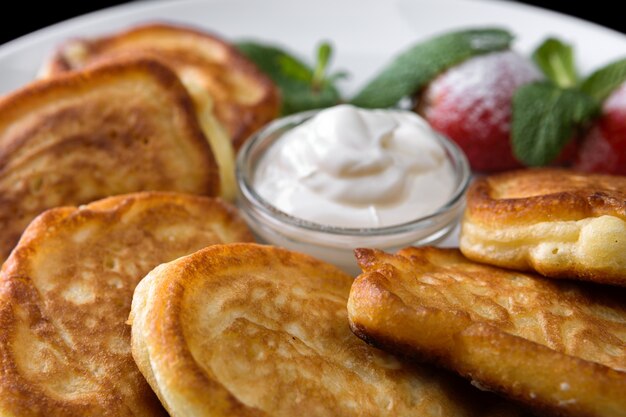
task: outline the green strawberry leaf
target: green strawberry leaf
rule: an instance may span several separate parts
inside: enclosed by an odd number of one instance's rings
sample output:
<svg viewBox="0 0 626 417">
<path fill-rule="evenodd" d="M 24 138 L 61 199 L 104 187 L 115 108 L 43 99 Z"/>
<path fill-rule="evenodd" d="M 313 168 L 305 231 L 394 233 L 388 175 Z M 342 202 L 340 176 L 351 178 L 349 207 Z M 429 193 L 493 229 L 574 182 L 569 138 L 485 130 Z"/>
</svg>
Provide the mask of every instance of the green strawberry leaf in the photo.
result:
<svg viewBox="0 0 626 417">
<path fill-rule="evenodd" d="M 574 61 L 573 49 L 571 45 L 566 44 L 559 40 L 554 38 L 549 38 L 542 43 L 534 52 L 532 56 L 534 61 L 546 76 L 558 86 L 564 88 L 574 87 L 578 82 L 578 76 Z"/>
<path fill-rule="evenodd" d="M 522 86 L 516 92 L 513 98 L 511 135 L 513 152 L 519 161 L 529 166 L 541 166 L 551 163 L 560 153 L 563 148 L 574 136 L 577 130 L 585 124 L 599 112 L 599 105 L 592 97 L 576 89 L 563 89 L 550 82 L 537 82 Z"/>
<path fill-rule="evenodd" d="M 450 67 L 476 55 L 507 49 L 511 44 L 513 37 L 507 30 L 493 28 L 473 29 L 447 33 L 417 44 L 399 55 L 359 92 L 350 102 L 354 105 L 367 108 L 381 108 L 395 106 L 402 98 L 415 94 L 439 74 Z"/>
<path fill-rule="evenodd" d="M 594 72 L 582 82 L 580 89 L 597 100 L 599 101 L 603 101 L 618 87 L 626 81 L 626 58 L 612 63 Z"/>
<path fill-rule="evenodd" d="M 335 84 L 337 80 L 345 76 L 345 73 L 340 73 L 327 75 L 327 69 L 332 57 L 332 46 L 328 43 L 322 43 L 318 50 L 318 62 L 314 70 L 302 61 L 285 51 L 275 46 L 261 44 L 256 42 L 244 41 L 236 44 L 237 48 L 248 58 L 277 85 L 281 93 L 282 101 L 281 114 L 286 115 L 307 110 L 329 107 L 341 102 L 341 95 Z"/>
</svg>

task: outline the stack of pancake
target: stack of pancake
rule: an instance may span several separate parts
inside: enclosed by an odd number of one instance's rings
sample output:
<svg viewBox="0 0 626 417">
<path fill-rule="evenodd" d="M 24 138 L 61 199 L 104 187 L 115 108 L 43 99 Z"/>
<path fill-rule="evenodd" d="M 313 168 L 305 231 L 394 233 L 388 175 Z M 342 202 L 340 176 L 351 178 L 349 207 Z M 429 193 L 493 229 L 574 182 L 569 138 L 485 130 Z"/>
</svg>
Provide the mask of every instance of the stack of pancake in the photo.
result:
<svg viewBox="0 0 626 417">
<path fill-rule="evenodd" d="M 468 416 L 525 416 L 532 412 L 548 416 L 625 416 L 626 408 L 626 304 L 626 178 L 583 175 L 561 170 L 529 170 L 478 179 L 469 191 L 460 249 L 407 248 L 394 255 L 371 249 L 355 250 L 363 272 L 356 280 L 335 267 L 302 254 L 256 244 L 234 207 L 215 196 L 232 194 L 232 156 L 248 134 L 277 114 L 278 100 L 275 87 L 231 47 L 211 35 L 174 25 L 148 25 L 106 38 L 68 42 L 46 63 L 42 79 L 0 100 L 0 222 L 4 230 L 0 250 L 5 261 L 0 274 L 0 416 L 299 416 Z"/>
<path fill-rule="evenodd" d="M 154 269 L 139 284 L 134 295 L 129 322 L 132 327 L 131 351 L 138 367 L 170 415 L 239 416 L 470 416 L 474 415 L 623 416 L 626 411 L 626 291 L 626 270 L 620 245 L 626 244 L 624 178 L 585 175 L 563 170 L 528 170 L 478 179 L 469 192 L 460 245 L 467 258 L 458 249 L 407 248 L 394 255 L 373 249 L 356 249 L 356 256 L 364 272 L 355 280 L 335 268 L 304 255 L 272 247 L 244 243 L 212 246 Z M 492 391 L 512 402 L 505 401 L 483 391 Z M 559 259 L 545 259 L 546 252 Z M 469 380 L 463 381 L 445 369 Z"/>
<path fill-rule="evenodd" d="M 176 191 L 231 199 L 235 196 L 234 154 L 249 135 L 279 113 L 278 89 L 253 64 L 226 42 L 210 34 L 180 26 L 151 23 L 119 34 L 88 40 L 72 40 L 61 46 L 44 66 L 42 78 L 0 99 L 0 225 L 4 232 L 0 241 L 0 259 L 5 260 L 24 229 L 37 214 L 56 206 L 82 204 L 107 196 L 139 191 Z"/>
<path fill-rule="evenodd" d="M 549 416 L 626 416 L 626 257 L 626 177 L 591 175 L 556 169 L 537 169 L 511 172 L 478 179 L 469 190 L 459 249 L 407 248 L 393 255 L 372 249 L 358 249 L 356 254 L 363 272 L 353 284 L 348 305 L 351 328 L 359 337 L 390 352 L 434 363 L 466 377 L 477 387 L 498 393 L 525 405 L 539 414 Z"/>
<path fill-rule="evenodd" d="M 135 364 L 130 353 L 130 330 L 126 323 L 135 286 L 144 275 L 157 265 L 191 253 L 210 244 L 253 240 L 251 234 L 232 206 L 219 200 L 187 194 L 164 192 L 144 192 L 111 197 L 79 207 L 62 207 L 49 210 L 39 216 L 28 226 L 18 244 L 5 263 L 0 274 L 0 416 L 144 416 L 167 415 Z"/>
<path fill-rule="evenodd" d="M 99 39 L 73 40 L 60 47 L 45 65 L 40 79 L 0 98 L 0 262 L 4 262 L 0 278 L 0 416 L 45 415 L 166 415 L 161 405 L 138 370 L 130 354 L 130 328 L 126 325 L 135 284 L 152 268 L 212 244 L 253 240 L 251 234 L 233 206 L 218 197 L 230 199 L 234 196 L 234 154 L 250 134 L 278 114 L 279 98 L 275 85 L 252 64 L 226 42 L 213 35 L 192 28 L 163 24 L 150 24 Z"/>
</svg>

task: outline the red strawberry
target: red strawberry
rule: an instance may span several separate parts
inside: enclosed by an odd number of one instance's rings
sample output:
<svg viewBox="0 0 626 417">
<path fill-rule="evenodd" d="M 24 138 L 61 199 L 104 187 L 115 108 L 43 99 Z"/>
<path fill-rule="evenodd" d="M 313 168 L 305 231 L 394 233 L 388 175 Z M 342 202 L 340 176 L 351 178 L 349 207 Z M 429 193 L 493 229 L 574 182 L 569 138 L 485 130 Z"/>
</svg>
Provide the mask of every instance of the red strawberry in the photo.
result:
<svg viewBox="0 0 626 417">
<path fill-rule="evenodd" d="M 504 51 L 474 57 L 448 70 L 436 78 L 425 90 L 418 105 L 418 109 L 435 129 L 455 141 L 465 152 L 473 169 L 479 171 L 498 171 L 522 166 L 512 155 L 510 133 L 511 105 L 512 97 L 517 88 L 524 84 L 542 79 L 541 73 L 529 60 L 511 51 Z"/>
<path fill-rule="evenodd" d="M 611 94 L 603 104 L 602 113 L 584 138 L 574 168 L 587 172 L 604 173 L 626 175 L 626 83 L 624 83 Z"/>
</svg>

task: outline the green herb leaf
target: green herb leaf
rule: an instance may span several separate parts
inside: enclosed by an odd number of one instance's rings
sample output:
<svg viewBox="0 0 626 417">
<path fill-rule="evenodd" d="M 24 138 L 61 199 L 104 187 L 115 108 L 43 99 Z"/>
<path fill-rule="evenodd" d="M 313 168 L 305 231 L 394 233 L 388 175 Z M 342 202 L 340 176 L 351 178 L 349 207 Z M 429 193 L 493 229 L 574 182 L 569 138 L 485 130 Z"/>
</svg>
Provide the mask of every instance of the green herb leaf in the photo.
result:
<svg viewBox="0 0 626 417">
<path fill-rule="evenodd" d="M 355 105 L 368 108 L 390 107 L 399 102 L 402 98 L 415 94 L 440 73 L 446 69 L 466 59 L 476 55 L 508 48 L 513 38 L 511 34 L 505 30 L 494 28 L 487 29 L 474 29 L 448 33 L 417 44 L 399 55 L 358 93 L 351 101 Z"/>
<path fill-rule="evenodd" d="M 564 43 L 556 38 L 549 38 L 542 43 L 533 53 L 532 58 L 546 76 L 558 86 L 564 88 L 574 87 L 578 82 L 578 75 L 575 66 L 572 46 Z"/>
<path fill-rule="evenodd" d="M 319 89 L 320 86 L 323 85 L 325 75 L 328 64 L 332 55 L 332 49 L 329 43 L 325 42 L 318 47 L 317 60 L 317 64 L 313 73 L 312 82 L 313 89 Z"/>
<path fill-rule="evenodd" d="M 594 72 L 581 84 L 580 89 L 597 100 L 599 101 L 603 101 L 618 87 L 626 81 L 626 58 L 612 63 Z"/>
<path fill-rule="evenodd" d="M 253 42 L 241 42 L 237 44 L 239 50 L 257 65 L 261 71 L 271 78 L 280 90 L 282 98 L 282 105 L 281 114 L 286 115 L 306 110 L 329 107 L 340 102 L 341 98 L 340 94 L 334 83 L 341 74 L 332 74 L 326 77 L 328 64 L 332 55 L 332 47 L 327 43 L 321 44 L 318 51 L 318 63 L 315 71 L 302 61 L 280 48 Z"/>
<path fill-rule="evenodd" d="M 581 127 L 599 112 L 599 105 L 593 98 L 576 89 L 564 89 L 548 82 L 537 82 L 520 87 L 516 92 L 513 99 L 511 135 L 514 154 L 521 162 L 529 166 L 541 166 L 552 162 L 560 153 L 563 148 L 573 137 L 577 129 Z"/>
</svg>

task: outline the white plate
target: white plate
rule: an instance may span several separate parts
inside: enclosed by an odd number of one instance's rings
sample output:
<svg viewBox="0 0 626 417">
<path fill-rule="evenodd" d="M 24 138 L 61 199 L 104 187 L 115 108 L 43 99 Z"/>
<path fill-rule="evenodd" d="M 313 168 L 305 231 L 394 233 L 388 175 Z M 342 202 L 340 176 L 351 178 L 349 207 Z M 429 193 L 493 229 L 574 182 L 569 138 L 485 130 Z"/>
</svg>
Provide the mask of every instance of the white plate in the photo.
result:
<svg viewBox="0 0 626 417">
<path fill-rule="evenodd" d="M 612 60 L 626 55 L 626 35 L 574 18 L 515 3 L 503 1 L 467 0 L 200 0 L 137 1 L 136 2 L 79 17 L 41 30 L 6 44 L 0 47 L 0 93 L 7 92 L 32 80 L 43 60 L 59 42 L 69 37 L 105 34 L 141 21 L 160 20 L 185 22 L 209 29 L 230 39 L 255 38 L 281 44 L 307 58 L 311 58 L 316 45 L 322 39 L 332 40 L 336 47 L 335 69 L 348 69 L 353 76 L 341 88 L 347 93 L 353 92 L 395 54 L 419 39 L 454 28 L 472 26 L 499 25 L 510 29 L 518 38 L 515 45 L 521 52 L 528 52 L 548 35 L 555 35 L 575 44 L 580 68 L 584 73 Z"/>
</svg>

